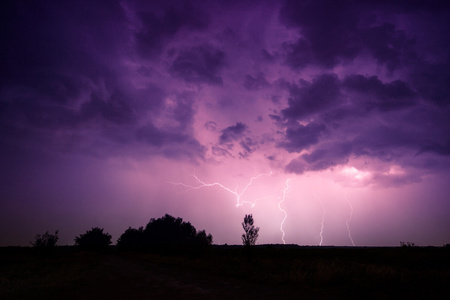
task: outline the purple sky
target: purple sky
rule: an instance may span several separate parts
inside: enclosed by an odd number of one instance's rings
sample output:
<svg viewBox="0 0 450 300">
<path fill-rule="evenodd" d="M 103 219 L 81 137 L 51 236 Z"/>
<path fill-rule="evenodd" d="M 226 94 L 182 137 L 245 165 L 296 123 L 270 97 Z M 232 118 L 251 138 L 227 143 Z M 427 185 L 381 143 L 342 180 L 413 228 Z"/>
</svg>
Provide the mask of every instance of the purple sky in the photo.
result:
<svg viewBox="0 0 450 300">
<path fill-rule="evenodd" d="M 114 242 L 129 226 L 138 227 L 167 213 L 190 222 L 199 230 L 204 229 L 213 235 L 214 243 L 240 244 L 244 214 L 252 213 L 260 232 L 259 243 L 291 243 L 309 245 L 400 246 L 400 241 L 439 246 L 450 242 L 450 6 L 447 1 L 78 1 L 2 1 L 0 13 L 0 246 L 29 244 L 36 234 L 59 229 L 60 244 L 72 244 L 75 236 L 97 225 L 111 234 Z"/>
</svg>

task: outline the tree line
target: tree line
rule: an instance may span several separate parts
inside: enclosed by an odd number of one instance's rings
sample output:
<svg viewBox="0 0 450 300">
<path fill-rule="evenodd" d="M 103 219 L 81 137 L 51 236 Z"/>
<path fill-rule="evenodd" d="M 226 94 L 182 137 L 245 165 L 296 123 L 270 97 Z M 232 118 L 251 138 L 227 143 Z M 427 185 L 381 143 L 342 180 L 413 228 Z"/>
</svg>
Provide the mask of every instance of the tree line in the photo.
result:
<svg viewBox="0 0 450 300">
<path fill-rule="evenodd" d="M 117 248 L 121 251 L 133 251 L 154 252 L 170 254 L 179 253 L 200 253 L 211 247 L 214 238 L 204 230 L 197 231 L 195 227 L 189 222 L 185 222 L 182 218 L 176 218 L 168 214 L 158 219 L 151 218 L 145 227 L 134 228 L 130 227 L 117 239 Z M 112 243 L 112 236 L 105 232 L 103 228 L 95 227 L 74 238 L 75 246 L 82 250 L 89 251 L 106 251 Z M 255 245 L 258 237 L 259 227 L 255 227 L 252 215 L 245 215 L 242 225 L 244 232 L 242 236 L 242 241 L 245 246 L 250 246 Z M 34 242 L 31 242 L 32 246 L 42 250 L 55 248 L 58 239 L 58 231 L 51 235 L 48 231 L 42 235 L 36 235 Z"/>
</svg>

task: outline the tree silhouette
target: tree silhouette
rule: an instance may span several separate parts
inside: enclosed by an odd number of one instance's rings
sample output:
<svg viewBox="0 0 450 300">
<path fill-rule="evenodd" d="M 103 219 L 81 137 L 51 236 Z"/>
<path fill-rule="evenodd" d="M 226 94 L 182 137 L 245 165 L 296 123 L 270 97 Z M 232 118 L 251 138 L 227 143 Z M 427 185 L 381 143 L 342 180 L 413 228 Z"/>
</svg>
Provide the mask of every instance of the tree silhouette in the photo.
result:
<svg viewBox="0 0 450 300">
<path fill-rule="evenodd" d="M 198 251 L 205 247 L 212 245 L 212 236 L 207 234 L 203 231 L 197 233 L 196 229 L 188 222 L 183 222 L 183 218 L 175 218 L 172 216 L 167 214 L 160 219 L 151 219 L 144 229 L 144 236 L 146 244 L 151 250 L 170 252 L 181 252 L 179 251 L 187 252 Z"/>
<path fill-rule="evenodd" d="M 103 233 L 104 228 L 95 227 L 85 233 L 80 235 L 80 236 L 75 238 L 75 245 L 80 247 L 79 248 L 83 250 L 94 251 L 102 251 L 107 250 L 111 242 L 111 236 L 107 233 Z"/>
<path fill-rule="evenodd" d="M 45 232 L 42 236 L 39 234 L 35 236 L 35 241 L 31 243 L 33 247 L 43 249 L 47 249 L 55 247 L 58 240 L 59 239 L 58 235 L 58 231 L 57 229 L 53 235 L 48 233 L 48 231 Z"/>
<path fill-rule="evenodd" d="M 245 215 L 244 220 L 242 223 L 243 228 L 245 232 L 242 236 L 242 241 L 245 246 L 250 246 L 255 245 L 257 239 L 259 234 L 259 227 L 255 227 L 254 225 L 254 221 L 252 216 L 251 214 L 249 215 Z"/>
<path fill-rule="evenodd" d="M 142 226 L 140 229 L 128 228 L 119 238 L 117 243 L 119 250 L 140 250 L 165 253 L 187 253 L 192 254 L 201 253 L 212 244 L 212 236 L 203 230 L 198 232 L 189 222 L 183 222 L 183 219 L 174 217 L 167 214 L 161 218 L 157 219 L 152 218 L 143 230 Z"/>
<path fill-rule="evenodd" d="M 117 242 L 117 247 L 121 250 L 143 250 L 145 242 L 144 238 L 144 234 L 143 227 L 141 227 L 138 229 L 133 228 L 129 227 L 119 238 Z"/>
</svg>

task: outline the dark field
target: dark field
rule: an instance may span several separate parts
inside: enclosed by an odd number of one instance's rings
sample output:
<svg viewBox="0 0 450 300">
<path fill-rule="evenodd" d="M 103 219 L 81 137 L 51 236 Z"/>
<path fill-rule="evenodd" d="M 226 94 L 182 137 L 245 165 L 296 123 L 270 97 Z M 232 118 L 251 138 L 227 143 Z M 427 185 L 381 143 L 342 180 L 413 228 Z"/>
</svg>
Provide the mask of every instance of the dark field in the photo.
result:
<svg viewBox="0 0 450 300">
<path fill-rule="evenodd" d="M 450 249 L 433 247 L 363 248 L 276 246 L 257 246 L 250 255 L 241 246 L 213 246 L 211 250 L 201 256 L 176 256 L 136 253 L 119 253 L 114 248 L 108 253 L 96 253 L 80 252 L 72 247 L 57 247 L 53 253 L 38 253 L 31 248 L 0 247 L 0 299 L 199 299 L 362 299 L 450 299 Z"/>
</svg>

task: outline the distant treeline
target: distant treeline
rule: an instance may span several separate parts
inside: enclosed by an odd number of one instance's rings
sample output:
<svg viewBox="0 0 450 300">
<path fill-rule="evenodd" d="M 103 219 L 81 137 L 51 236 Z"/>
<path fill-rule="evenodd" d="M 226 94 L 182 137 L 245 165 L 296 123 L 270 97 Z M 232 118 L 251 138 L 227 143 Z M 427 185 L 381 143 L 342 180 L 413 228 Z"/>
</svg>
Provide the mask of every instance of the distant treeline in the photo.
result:
<svg viewBox="0 0 450 300">
<path fill-rule="evenodd" d="M 171 254 L 185 253 L 186 254 L 195 254 L 202 253 L 212 245 L 212 234 L 207 234 L 204 230 L 198 231 L 188 222 L 184 222 L 182 218 L 176 218 L 167 214 L 159 219 L 152 218 L 146 226 L 137 229 L 129 227 L 119 238 L 117 242 L 117 248 L 121 251 L 132 251 L 153 252 Z M 80 236 L 75 237 L 75 246 L 81 250 L 90 251 L 107 251 L 111 243 L 111 236 L 107 233 L 103 232 L 104 228 L 95 227 Z M 58 230 L 54 234 L 46 233 L 42 235 L 36 235 L 34 242 L 31 243 L 36 249 L 47 252 L 55 248 L 58 238 Z"/>
</svg>

